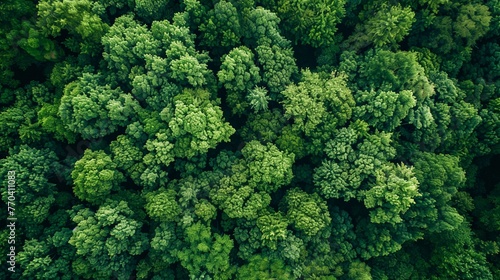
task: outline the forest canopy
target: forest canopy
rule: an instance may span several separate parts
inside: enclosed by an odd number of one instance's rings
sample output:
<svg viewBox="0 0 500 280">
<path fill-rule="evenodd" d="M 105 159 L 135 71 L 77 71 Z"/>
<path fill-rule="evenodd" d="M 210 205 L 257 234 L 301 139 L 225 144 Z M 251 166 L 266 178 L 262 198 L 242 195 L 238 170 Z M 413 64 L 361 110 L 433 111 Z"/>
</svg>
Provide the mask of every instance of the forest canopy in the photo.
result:
<svg viewBox="0 0 500 280">
<path fill-rule="evenodd" d="M 12 226 L 0 230 L 4 266 L 0 279 L 329 279 L 398 279 L 500 279 L 500 9 L 500 0 L 339 1 L 329 0 L 3 0 L 0 5 L 0 177 L 2 181 L 2 219 Z"/>
</svg>

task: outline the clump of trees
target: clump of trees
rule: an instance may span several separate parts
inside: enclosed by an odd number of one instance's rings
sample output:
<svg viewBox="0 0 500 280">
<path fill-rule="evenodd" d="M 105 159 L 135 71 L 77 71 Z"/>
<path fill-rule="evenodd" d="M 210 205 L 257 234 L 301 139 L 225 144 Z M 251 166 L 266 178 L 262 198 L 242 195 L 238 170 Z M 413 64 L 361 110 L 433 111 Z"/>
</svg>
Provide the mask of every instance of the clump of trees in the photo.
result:
<svg viewBox="0 0 500 280">
<path fill-rule="evenodd" d="M 497 0 L 473 1 L 394 1 L 200 0 L 4 0 L 0 8 L 0 177 L 6 183 L 10 171 L 16 172 L 16 272 L 0 271 L 1 279 L 500 279 L 500 178 L 497 172 L 500 160 L 500 45 L 500 4 Z M 8 189 L 2 191 L 3 209 L 7 209 Z M 9 228 L 0 231 L 3 240 L 8 240 Z M 1 246 L 4 257 L 9 247 Z"/>
</svg>

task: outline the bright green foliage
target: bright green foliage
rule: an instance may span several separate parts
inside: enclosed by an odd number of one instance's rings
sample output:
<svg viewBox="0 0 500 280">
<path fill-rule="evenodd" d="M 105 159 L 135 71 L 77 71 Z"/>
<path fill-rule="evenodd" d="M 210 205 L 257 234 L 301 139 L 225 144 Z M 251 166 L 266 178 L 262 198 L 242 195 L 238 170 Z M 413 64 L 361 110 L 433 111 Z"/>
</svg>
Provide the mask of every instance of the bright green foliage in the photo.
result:
<svg viewBox="0 0 500 280">
<path fill-rule="evenodd" d="M 286 216 L 295 228 L 306 235 L 313 236 L 326 227 L 331 221 L 326 202 L 317 194 L 308 194 L 296 188 L 288 191 L 283 200 L 283 207 L 286 211 Z"/>
<path fill-rule="evenodd" d="M 227 176 L 222 178 L 217 189 L 211 190 L 210 197 L 217 206 L 222 210 L 231 218 L 238 218 L 255 219 L 258 217 L 258 213 L 262 211 L 270 204 L 271 198 L 267 192 L 263 191 L 256 192 L 251 186 L 247 185 L 247 174 L 233 174 L 231 177 Z"/>
<path fill-rule="evenodd" d="M 13 150 L 9 156 L 0 160 L 0 175 L 2 176 L 4 184 L 2 190 L 2 200 L 7 204 L 9 201 L 14 203 L 8 205 L 14 208 L 15 217 L 27 225 L 42 224 L 50 215 L 50 209 L 56 201 L 56 186 L 50 180 L 61 174 L 54 173 L 60 169 L 60 165 L 54 152 L 48 149 L 36 149 L 22 144 L 17 151 Z M 14 189 L 10 188 L 12 192 L 9 193 L 8 182 L 13 180 Z"/>
<path fill-rule="evenodd" d="M 73 271 L 77 274 L 85 278 L 100 279 L 108 279 L 112 277 L 119 279 L 129 279 L 137 263 L 137 258 L 134 258 L 142 253 L 149 247 L 147 235 L 141 231 L 143 223 L 134 219 L 134 213 L 125 201 L 116 202 L 118 201 L 107 200 L 96 212 L 84 208 L 80 210 L 75 209 L 72 215 L 72 220 L 77 224 L 68 243 L 76 248 L 76 253 L 77 257 L 73 263 Z"/>
<path fill-rule="evenodd" d="M 216 46 L 229 47 L 236 46 L 240 42 L 241 34 L 241 30 L 238 12 L 231 2 L 228 2 L 223 0 L 216 3 L 212 9 L 206 15 L 207 19 L 202 23 L 199 26 L 202 36 L 201 35 L 202 44 L 211 47 L 218 47 Z"/>
<path fill-rule="evenodd" d="M 162 169 L 161 166 L 155 165 L 153 165 L 153 166 L 145 168 L 144 170 L 140 169 L 141 174 L 139 176 L 137 185 L 142 186 L 148 189 L 155 189 L 167 183 L 168 181 L 168 172 Z"/>
<path fill-rule="evenodd" d="M 251 258 L 248 264 L 244 265 L 238 270 L 237 279 L 247 279 L 251 280 L 266 279 L 275 279 L 282 280 L 291 279 L 292 275 L 291 273 L 291 269 L 284 264 L 280 259 L 276 260 L 263 256 L 257 254 Z"/>
<path fill-rule="evenodd" d="M 245 99 L 246 93 L 250 91 L 253 87 L 261 81 L 259 69 L 254 62 L 254 56 L 250 49 L 243 47 L 239 47 L 231 50 L 223 59 L 221 69 L 217 74 L 219 80 L 223 85 L 226 90 L 228 95 L 227 100 L 228 105 L 232 108 L 232 112 L 236 114 L 240 114 L 244 112 L 249 105 Z"/>
<path fill-rule="evenodd" d="M 237 159 L 232 155 L 223 151 L 216 159 L 217 168 L 221 168 L 226 175 L 220 176 L 215 182 L 215 186 L 209 190 L 209 194 L 210 198 L 218 208 L 222 210 L 230 218 L 245 218 L 251 220 L 256 219 L 265 208 L 269 206 L 271 199 L 270 195 L 264 191 L 256 191 L 254 186 L 250 185 L 250 176 L 246 162 L 242 159 Z"/>
<path fill-rule="evenodd" d="M 130 94 L 126 94 L 118 88 L 113 89 L 108 85 L 98 85 L 103 83 L 102 76 L 88 73 L 84 73 L 80 79 L 67 85 L 64 92 L 59 109 L 59 113 L 65 126 L 70 130 L 76 133 L 80 133 L 85 139 L 89 139 L 101 137 L 107 135 L 116 131 L 119 126 L 124 126 L 130 122 L 130 118 L 133 118 L 139 105 L 135 99 Z"/>
<path fill-rule="evenodd" d="M 403 222 L 401 215 L 405 213 L 415 202 L 414 198 L 421 195 L 418 191 L 418 182 L 413 173 L 412 169 L 402 165 L 385 165 L 380 169 L 375 171 L 375 183 L 370 189 L 365 192 L 364 204 L 368 209 L 375 208 L 370 214 L 371 223 L 399 223 Z"/>
<path fill-rule="evenodd" d="M 232 271 L 229 264 L 229 254 L 234 245 L 233 240 L 227 235 L 211 234 L 210 228 L 200 223 L 196 223 L 186 229 L 185 236 L 185 240 L 187 246 L 178 251 L 177 255 L 183 267 L 187 269 L 192 277 L 208 276 L 207 273 L 214 276 L 214 279 L 231 279 Z"/>
<path fill-rule="evenodd" d="M 345 1 L 325 0 L 319 1 L 283 0 L 279 0 L 277 7 L 277 11 L 280 18 L 285 19 L 283 22 L 284 29 L 295 37 L 295 42 L 299 41 L 305 44 L 309 44 L 315 47 L 325 46 L 333 43 L 337 29 L 336 26 L 344 16 L 345 12 Z"/>
<path fill-rule="evenodd" d="M 270 97 L 266 94 L 268 94 L 268 90 L 262 87 L 255 87 L 254 89 L 250 90 L 249 94 L 247 96 L 247 100 L 254 112 L 257 113 L 260 111 L 267 111 L 268 109 L 268 102 L 270 101 Z"/>
<path fill-rule="evenodd" d="M 209 201 L 205 199 L 201 199 L 199 203 L 195 204 L 195 212 L 196 216 L 200 218 L 201 220 L 206 222 L 216 218 L 216 207 L 209 202 Z"/>
<path fill-rule="evenodd" d="M 0 218 L 16 217 L 16 241 L 0 248 L 0 253 L 6 257 L 15 245 L 17 271 L 0 270 L 0 279 L 323 279 L 384 279 L 389 280 L 500 279 L 500 177 L 497 172 L 500 147 L 500 4 L 499 0 L 474 1 L 454 0 L 350 0 L 181 0 L 2 0 L 0 6 L 0 174 L 3 181 L 2 200 L 11 206 Z M 12 241 L 10 228 L 0 230 L 0 240 Z M 5 186 L 16 171 L 16 193 Z"/>
<path fill-rule="evenodd" d="M 373 134 L 368 134 L 368 128 L 365 122 L 354 122 L 350 127 L 337 130 L 333 139 L 326 143 L 325 152 L 329 159 L 324 161 L 315 171 L 314 178 L 315 183 L 320 189 L 320 193 L 327 198 L 342 198 L 346 201 L 359 196 L 359 190 L 364 180 L 384 166 L 388 160 L 395 156 L 395 150 L 391 145 L 391 134 L 380 132 Z"/>
<path fill-rule="evenodd" d="M 415 14 L 408 6 L 404 8 L 399 5 L 395 6 L 385 7 L 376 12 L 374 16 L 369 19 L 363 27 L 369 42 L 372 42 L 375 46 L 380 47 L 386 45 L 394 45 L 402 40 L 409 32 L 412 25 L 415 20 L 414 18 Z"/>
<path fill-rule="evenodd" d="M 362 262 L 356 261 L 357 262 L 352 262 L 349 266 L 348 274 L 349 279 L 369 280 L 373 279 L 370 273 L 370 267 L 366 265 L 366 264 Z"/>
<path fill-rule="evenodd" d="M 265 146 L 257 141 L 248 142 L 241 151 L 246 162 L 246 168 L 250 172 L 250 177 L 248 181 L 249 185 L 261 191 L 272 192 L 276 191 L 280 187 L 289 184 L 293 176 L 292 171 L 292 165 L 294 161 L 294 155 L 280 151 L 275 145 L 269 143 Z"/>
<path fill-rule="evenodd" d="M 353 113 L 355 119 L 360 119 L 366 122 L 371 126 L 379 130 L 388 131 L 392 131 L 396 128 L 399 127 L 402 121 L 408 114 L 410 109 L 416 105 L 416 100 L 411 91 L 404 90 L 399 93 L 397 93 L 390 91 L 382 91 L 378 92 L 372 91 L 368 92 L 366 91 L 360 92 L 355 95 L 357 106 L 354 108 Z"/>
<path fill-rule="evenodd" d="M 174 155 L 172 151 L 174 145 L 170 143 L 166 134 L 164 133 L 157 133 L 155 138 L 147 140 L 145 147 L 149 153 L 145 155 L 143 159 L 145 164 L 149 166 L 154 165 L 158 166 L 159 165 L 169 166 L 170 163 L 174 161 Z"/>
<path fill-rule="evenodd" d="M 116 169 L 116 163 L 113 162 L 110 156 L 103 151 L 92 151 L 88 148 L 85 152 L 83 157 L 75 163 L 75 166 L 71 174 L 71 176 L 74 182 L 74 193 L 79 199 L 84 200 L 97 205 L 102 204 L 109 196 L 114 191 L 118 191 L 121 182 L 125 180 L 123 174 Z"/>
<path fill-rule="evenodd" d="M 107 64 L 108 69 L 113 72 L 118 80 L 123 82 L 127 80 L 133 66 L 139 64 L 142 60 L 145 54 L 158 54 L 159 50 L 160 42 L 152 36 L 151 32 L 143 25 L 141 25 L 130 16 L 127 15 L 117 18 L 107 33 L 103 36 L 102 41 L 104 48 L 103 57 Z"/>
<path fill-rule="evenodd" d="M 205 76 L 209 73 L 205 64 L 201 64 L 195 57 L 189 55 L 185 55 L 177 59 L 172 61 L 170 65 L 172 72 L 171 77 L 176 80 L 184 84 L 188 84 L 194 87 L 201 86 L 206 83 Z"/>
<path fill-rule="evenodd" d="M 59 108 L 59 104 L 50 104 L 46 103 L 48 104 L 44 104 L 38 113 L 38 119 L 41 126 L 46 132 L 54 135 L 54 138 L 60 141 L 65 141 L 65 140 L 69 143 L 74 143 L 76 140 L 76 133 L 72 131 L 65 128 L 62 122 L 61 118 L 58 114 Z"/>
<path fill-rule="evenodd" d="M 160 188 L 159 190 L 154 192 L 148 193 L 145 196 L 147 203 L 145 206 L 146 211 L 149 217 L 155 221 L 164 223 L 165 222 L 169 222 L 177 220 L 181 210 L 176 200 L 176 193 L 173 189 L 168 189 Z"/>
<path fill-rule="evenodd" d="M 271 249 L 276 250 L 277 246 L 277 241 L 285 239 L 287 234 L 287 229 L 288 223 L 287 219 L 283 217 L 281 213 L 273 213 L 259 217 L 257 220 L 257 226 L 262 234 L 262 242 L 264 246 L 268 246 Z"/>
<path fill-rule="evenodd" d="M 177 23 L 175 22 L 172 24 L 167 21 L 154 21 L 151 26 L 151 33 L 159 44 L 158 49 L 148 47 L 147 52 L 143 51 L 144 54 L 148 54 L 155 55 L 164 51 L 159 51 L 165 49 L 165 58 L 156 59 L 155 65 L 153 65 L 153 70 L 158 73 L 157 76 L 161 79 L 165 70 L 165 62 L 167 66 L 167 76 L 175 81 L 177 85 L 200 87 L 204 85 L 214 83 L 211 71 L 207 69 L 207 63 L 210 59 L 207 54 L 198 52 L 195 48 L 194 36 L 186 26 L 184 22 Z"/>
<path fill-rule="evenodd" d="M 72 43 L 69 38 L 65 41 L 70 45 L 77 44 L 71 51 L 79 51 L 83 53 L 94 54 L 101 47 L 96 45 L 100 42 L 101 37 L 106 33 L 109 28 L 93 10 L 96 7 L 92 1 L 88 0 L 79 0 L 75 1 L 65 0 L 44 0 L 39 2 L 37 6 L 38 10 L 38 20 L 37 24 L 40 28 L 43 36 L 56 36 L 61 34 L 62 30 L 67 30 L 71 35 L 80 37 L 75 40 L 82 40 L 78 45 L 77 41 Z"/>
<path fill-rule="evenodd" d="M 313 73 L 306 69 L 303 73 L 302 81 L 297 85 L 290 85 L 282 93 L 285 97 L 283 103 L 285 110 L 285 117 L 294 121 L 294 128 L 299 130 L 310 136 L 314 133 L 316 129 L 327 131 L 331 131 L 338 126 L 344 125 L 351 116 L 354 101 L 350 91 L 346 84 L 346 76 L 333 74 L 329 76 L 319 73 Z"/>
<path fill-rule="evenodd" d="M 411 90 L 418 101 L 434 94 L 434 89 L 425 75 L 425 71 L 422 66 L 417 63 L 416 53 L 397 51 L 399 52 L 393 52 L 382 50 L 371 52 L 365 57 L 365 62 L 361 67 L 360 79 L 358 83 L 362 88 L 389 91 Z"/>
<path fill-rule="evenodd" d="M 179 87 L 169 82 L 167 78 L 168 72 L 168 68 L 167 61 L 159 56 L 146 54 L 144 58 L 146 62 L 145 69 L 134 68 L 133 73 L 133 78 L 131 78 L 132 94 L 140 101 L 145 101 L 147 105 L 151 106 L 152 109 L 160 111 L 169 104 L 173 96 L 179 91 Z"/>
<path fill-rule="evenodd" d="M 175 138 L 173 152 L 176 157 L 191 157 L 199 153 L 206 153 L 210 148 L 214 148 L 218 143 L 229 141 L 229 137 L 236 131 L 223 119 L 222 110 L 218 106 L 218 102 L 211 101 L 209 93 L 205 90 L 197 89 L 199 90 L 185 90 L 182 94 L 178 95 L 174 98 L 175 107 L 173 113 L 173 117 L 168 123 L 171 132 L 171 136 Z"/>
</svg>

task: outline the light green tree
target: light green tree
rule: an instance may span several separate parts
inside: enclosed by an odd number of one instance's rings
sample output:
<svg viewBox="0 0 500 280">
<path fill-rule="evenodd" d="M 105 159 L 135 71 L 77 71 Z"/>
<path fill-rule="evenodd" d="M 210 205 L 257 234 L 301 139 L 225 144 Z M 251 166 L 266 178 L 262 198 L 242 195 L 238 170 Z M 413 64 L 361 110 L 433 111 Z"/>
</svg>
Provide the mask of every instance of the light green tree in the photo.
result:
<svg viewBox="0 0 500 280">
<path fill-rule="evenodd" d="M 116 169 L 116 163 L 113 162 L 111 157 L 103 151 L 93 151 L 88 148 L 85 152 L 83 157 L 77 161 L 71 175 L 74 182 L 74 193 L 79 199 L 92 203 L 90 204 L 99 205 L 104 203 L 111 193 L 118 191 L 121 183 L 125 181 L 125 178 L 121 172 Z"/>
</svg>

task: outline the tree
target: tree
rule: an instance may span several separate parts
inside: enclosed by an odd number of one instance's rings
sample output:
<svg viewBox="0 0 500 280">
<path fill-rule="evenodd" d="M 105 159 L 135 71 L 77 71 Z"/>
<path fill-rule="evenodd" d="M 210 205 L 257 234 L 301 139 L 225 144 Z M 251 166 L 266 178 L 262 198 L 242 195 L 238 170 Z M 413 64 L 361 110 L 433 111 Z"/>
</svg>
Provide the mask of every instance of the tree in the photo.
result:
<svg viewBox="0 0 500 280">
<path fill-rule="evenodd" d="M 345 1 L 333 1 L 329 0 L 319 1 L 307 1 L 285 0 L 283 1 L 278 1 L 276 9 L 280 18 L 288 20 L 283 21 L 283 29 L 295 37 L 295 43 L 300 42 L 304 44 L 309 44 L 315 47 L 325 46 L 335 42 L 335 34 L 337 30 L 336 25 L 341 21 L 345 14 Z"/>
<path fill-rule="evenodd" d="M 378 132 L 374 134 L 369 134 L 367 124 L 361 121 L 356 121 L 347 128 L 342 128 L 335 131 L 335 137 L 326 144 L 325 152 L 329 160 L 324 160 L 320 166 L 316 168 L 314 175 L 314 181 L 320 192 L 326 198 L 343 198 L 346 202 L 355 197 L 359 199 L 364 187 L 363 182 L 370 176 L 374 175 L 376 171 L 382 168 L 386 163 L 396 155 L 395 150 L 391 145 L 391 133 Z"/>
<path fill-rule="evenodd" d="M 333 73 L 330 75 L 323 73 L 313 73 L 306 69 L 302 74 L 302 81 L 295 85 L 293 84 L 287 87 L 282 93 L 285 97 L 283 101 L 283 105 L 285 109 L 285 117 L 294 121 L 294 128 L 303 132 L 308 136 L 312 136 L 316 130 L 331 130 L 338 126 L 343 126 L 351 116 L 354 101 L 350 91 L 346 84 L 346 77 L 340 74 Z M 329 114 L 335 112 L 335 115 Z"/>
<path fill-rule="evenodd" d="M 174 106 L 172 114 L 172 118 L 168 121 L 168 125 L 171 135 L 175 141 L 173 141 L 174 146 L 172 151 L 176 157 L 191 157 L 199 153 L 206 153 L 210 148 L 214 148 L 218 143 L 229 141 L 229 137 L 236 131 L 223 119 L 222 110 L 218 107 L 219 101 L 210 101 L 210 94 L 205 90 L 200 89 L 196 90 L 185 90 L 174 98 Z"/>
<path fill-rule="evenodd" d="M 283 91 L 290 82 L 292 77 L 297 71 L 297 67 L 293 55 L 293 51 L 289 48 L 282 48 L 277 45 L 267 46 L 269 45 L 260 45 L 256 47 L 258 63 L 260 65 L 263 72 L 262 76 L 262 80 L 267 86 L 267 87 L 271 93 L 271 99 L 277 99 L 277 94 Z"/>
<path fill-rule="evenodd" d="M 71 266 L 72 262 L 76 257 L 76 249 L 67 243 L 72 234 L 70 217 L 66 210 L 59 209 L 49 217 L 43 231 L 38 233 L 36 238 L 31 238 L 24 243 L 16 258 L 22 271 L 21 273 L 16 271 L 19 276 L 25 278 L 48 279 L 58 278 L 59 279 L 74 279 L 79 276 L 72 272 Z"/>
<path fill-rule="evenodd" d="M 84 139 L 98 138 L 107 135 L 116 131 L 119 126 L 125 126 L 136 118 L 135 114 L 138 109 L 139 105 L 135 99 L 129 94 L 124 93 L 120 88 L 116 88 L 112 89 L 108 84 L 103 85 L 103 76 L 96 74 L 84 73 L 80 79 L 69 84 L 65 88 L 64 95 L 61 99 L 61 104 L 59 108 L 59 112 L 65 126 L 70 130 L 76 133 L 80 133 Z"/>
<path fill-rule="evenodd" d="M 287 192 L 282 202 L 282 206 L 290 223 L 294 226 L 294 228 L 306 235 L 313 236 L 326 227 L 331 221 L 326 202 L 320 198 L 319 194 L 308 194 L 296 188 L 288 191 Z"/>
<path fill-rule="evenodd" d="M 371 268 L 364 263 L 363 262 L 355 261 L 357 262 L 352 262 L 349 267 L 348 274 L 349 279 L 372 280 L 372 277 L 370 273 Z"/>
<path fill-rule="evenodd" d="M 228 104 L 232 109 L 232 112 L 236 114 L 242 114 L 249 105 L 245 99 L 246 94 L 256 85 L 261 81 L 259 69 L 254 62 L 254 56 L 250 49 L 243 46 L 231 50 L 223 59 L 220 71 L 217 74 L 220 82 L 222 83 L 228 94 L 227 100 Z"/>
<path fill-rule="evenodd" d="M 260 111 L 267 111 L 268 109 L 268 102 L 270 101 L 270 97 L 267 95 L 268 93 L 267 89 L 262 87 L 254 87 L 249 93 L 246 98 L 251 108 L 255 111 L 253 112 L 258 113 Z"/>
<path fill-rule="evenodd" d="M 422 66 L 417 61 L 416 53 L 399 51 L 393 52 L 382 50 L 368 52 L 365 58 L 365 62 L 360 67 L 360 73 L 357 79 L 358 84 L 361 89 L 372 90 L 394 91 L 398 92 L 404 90 L 411 90 L 418 102 L 434 94 L 434 90 L 433 86 L 429 81 Z"/>
<path fill-rule="evenodd" d="M 173 189 L 168 189 L 160 188 L 159 190 L 145 194 L 145 196 L 147 203 L 145 206 L 146 211 L 150 218 L 158 222 L 163 222 L 161 223 L 176 221 L 181 212 L 181 209 L 176 201 L 176 193 Z"/>
<path fill-rule="evenodd" d="M 289 184 L 293 176 L 292 171 L 292 165 L 294 161 L 294 155 L 282 152 L 274 145 L 269 143 L 265 146 L 256 141 L 251 141 L 245 145 L 245 147 L 241 151 L 246 163 L 245 165 L 249 172 L 250 176 L 248 182 L 249 185 L 261 191 L 272 192 L 276 191 L 281 186 Z"/>
<path fill-rule="evenodd" d="M 260 216 L 257 220 L 257 226 L 262 234 L 262 245 L 269 247 L 270 249 L 277 250 L 277 241 L 285 239 L 287 235 L 287 229 L 288 223 L 287 219 L 283 217 L 281 213 L 271 213 L 267 215 Z"/>
<path fill-rule="evenodd" d="M 407 218 L 412 220 L 413 225 L 423 228 L 427 228 L 430 232 L 440 232 L 444 230 L 452 230 L 458 227 L 462 223 L 464 219 L 450 203 L 454 194 L 463 187 L 465 176 L 464 170 L 458 165 L 459 159 L 455 156 L 442 154 L 420 153 L 414 160 L 414 169 L 415 175 L 420 183 L 420 190 L 421 196 L 415 198 L 415 205 L 408 210 L 405 214 Z"/>
<path fill-rule="evenodd" d="M 223 0 L 216 3 L 213 8 L 206 13 L 206 19 L 199 25 L 199 29 L 201 32 L 201 39 L 202 44 L 211 47 L 215 47 L 219 46 L 224 47 L 232 47 L 238 45 L 240 42 L 242 28 L 240 26 L 239 16 L 237 10 L 232 3 Z"/>
<path fill-rule="evenodd" d="M 431 279 L 437 279 L 459 277 L 463 279 L 493 279 L 491 272 L 486 263 L 486 255 L 482 252 L 475 249 L 476 245 L 474 236 L 467 224 L 462 223 L 459 227 L 451 231 L 447 230 L 441 233 L 432 236 L 428 238 L 432 242 L 430 264 L 434 266 L 436 273 Z"/>
<path fill-rule="evenodd" d="M 189 272 L 191 277 L 196 277 L 213 275 L 215 279 L 230 279 L 232 274 L 234 273 L 229 263 L 229 254 L 234 245 L 233 240 L 227 235 L 211 234 L 210 228 L 200 223 L 196 223 L 186 229 L 185 234 L 185 238 L 186 246 L 178 251 L 177 255 L 181 263 Z"/>
<path fill-rule="evenodd" d="M 348 43 L 353 44 L 356 50 L 372 44 L 377 47 L 390 46 L 388 47 L 394 46 L 403 40 L 405 36 L 409 34 L 412 25 L 415 21 L 415 13 L 408 7 L 403 8 L 399 4 L 395 6 L 390 6 L 383 4 L 377 8 L 377 12 L 369 12 L 374 14 L 361 24 L 356 26 L 356 32 L 348 38 L 344 45 Z"/>
<path fill-rule="evenodd" d="M 280 259 L 276 260 L 263 256 L 257 254 L 252 257 L 248 264 L 241 267 L 238 271 L 238 278 L 241 279 L 290 279 L 291 275 L 291 270 Z"/>
<path fill-rule="evenodd" d="M 145 168 L 143 164 L 141 163 L 141 159 L 144 158 L 144 154 L 142 150 L 138 147 L 136 145 L 133 138 L 127 135 L 119 135 L 116 140 L 115 140 L 110 143 L 110 147 L 112 158 L 113 163 L 115 163 L 118 170 L 122 170 L 126 176 L 130 178 L 138 185 L 139 179 L 141 173 Z"/>
<path fill-rule="evenodd" d="M 91 203 L 97 205 L 104 203 L 111 193 L 118 191 L 119 186 L 125 179 L 122 173 L 116 170 L 116 163 L 113 162 L 110 156 L 103 151 L 92 151 L 88 148 L 85 152 L 83 157 L 75 163 L 75 167 L 71 173 L 74 183 L 74 194 L 80 199 Z"/>
<path fill-rule="evenodd" d="M 245 184 L 248 179 L 246 178 L 247 174 L 237 175 L 235 174 L 230 177 L 226 176 L 221 179 L 218 187 L 210 191 L 210 198 L 219 208 L 231 218 L 237 218 L 256 219 L 263 210 L 268 207 L 271 201 L 270 195 L 264 191 L 256 191 L 250 186 Z M 238 169 L 233 168 L 233 172 Z"/>
<path fill-rule="evenodd" d="M 391 131 L 400 126 L 402 121 L 408 114 L 410 109 L 416 105 L 416 101 L 411 91 L 405 90 L 399 93 L 395 93 L 391 91 L 383 91 L 377 93 L 373 91 L 367 92 L 361 92 L 355 95 L 357 105 L 354 109 L 353 115 L 357 119 L 361 119 L 365 121 L 370 125 L 379 130 L 387 131 Z"/>
<path fill-rule="evenodd" d="M 273 109 L 272 111 L 266 111 L 259 113 L 254 113 L 249 115 L 244 127 L 239 130 L 242 137 L 245 141 L 249 142 L 253 140 L 257 140 L 262 143 L 270 142 L 274 142 L 277 138 L 286 121 L 281 111 L 277 109 Z"/>
<path fill-rule="evenodd" d="M 479 4 L 467 4 L 460 6 L 456 20 L 453 25 L 453 30 L 455 34 L 462 38 L 466 40 L 466 45 L 471 46 L 480 38 L 485 35 L 489 28 L 490 23 L 491 19 L 490 12 L 487 6 Z"/>
<path fill-rule="evenodd" d="M 95 55 L 100 49 L 99 43 L 102 37 L 107 31 L 109 26 L 102 21 L 98 14 L 93 11 L 92 2 L 88 0 L 69 1 L 67 0 L 44 0 L 39 2 L 37 6 L 38 10 L 38 18 L 37 25 L 39 26 L 41 34 L 45 36 L 56 36 L 61 35 L 62 30 L 66 30 L 72 35 L 79 38 L 69 38 L 65 40 L 66 45 L 73 51 L 78 51 L 82 53 Z"/>
<path fill-rule="evenodd" d="M 34 23 L 36 15 L 36 5 L 34 2 L 25 0 L 9 0 L 3 2 L 0 11 L 1 24 L 0 33 L 0 62 L 0 83 L 2 86 L 9 86 L 14 88 L 19 86 L 19 80 L 14 78 L 15 72 L 12 67 L 18 65 L 21 69 L 25 69 L 36 60 L 31 55 L 32 49 L 27 44 L 27 37 L 29 29 L 34 27 Z M 44 41 L 46 48 L 39 57 L 43 57 L 47 53 L 53 50 L 55 44 L 49 40 Z M 30 42 L 35 46 L 39 42 Z M 2 99 L 6 95 L 2 94 Z"/>
<path fill-rule="evenodd" d="M 285 110 L 284 115 L 286 118 L 293 122 L 289 127 L 285 127 L 282 132 L 282 137 L 277 141 L 281 148 L 297 154 L 298 158 L 308 154 L 317 155 L 322 153 L 326 141 L 332 137 L 332 133 L 336 127 L 343 126 L 351 117 L 354 100 L 350 90 L 347 86 L 346 81 L 347 77 L 341 74 L 333 73 L 329 75 L 323 72 L 317 73 L 310 72 L 309 70 L 304 70 L 301 82 L 289 85 L 282 93 L 285 98 L 282 102 Z"/>
<path fill-rule="evenodd" d="M 408 210 L 415 202 L 414 198 L 421 195 L 418 190 L 418 182 L 413 173 L 412 169 L 407 167 L 403 164 L 394 166 L 389 164 L 384 166 L 379 170 L 375 170 L 375 182 L 373 186 L 364 193 L 364 204 L 368 209 L 375 208 L 370 214 L 370 221 L 373 223 L 400 223 L 404 221 L 400 216 L 408 211 Z"/>
<path fill-rule="evenodd" d="M 57 192 L 56 184 L 51 181 L 58 175 L 55 170 L 60 170 L 60 166 L 56 154 L 49 149 L 40 149 L 32 148 L 26 145 L 21 145 L 20 147 L 11 150 L 10 155 L 1 160 L 0 174 L 5 181 L 5 187 L 2 191 L 2 200 L 7 204 L 14 209 L 12 213 L 26 228 L 26 233 L 28 238 L 35 238 L 39 228 L 46 219 L 50 217 L 51 209 L 56 202 Z M 8 187 L 8 183 L 14 187 Z"/>
<path fill-rule="evenodd" d="M 135 0 L 135 6 L 134 11 L 135 9 L 137 15 L 142 18 L 145 22 L 150 23 L 155 20 L 161 20 L 172 17 L 172 10 L 174 10 L 174 6 L 171 0 Z"/>
<path fill-rule="evenodd" d="M 290 42 L 283 37 L 278 26 L 280 19 L 276 14 L 262 7 L 258 7 L 250 10 L 244 20 L 243 30 L 244 32 L 245 45 L 256 47 L 261 45 L 270 46 L 276 45 L 281 48 L 286 48 L 290 46 Z"/>
<path fill-rule="evenodd" d="M 144 54 L 149 54 L 156 55 L 160 54 L 160 43 L 144 25 L 141 25 L 129 15 L 125 15 L 116 19 L 114 23 L 106 34 L 102 38 L 102 43 L 104 48 L 103 57 L 108 69 L 114 73 L 118 82 L 127 82 L 133 66 L 137 65 L 144 60 Z"/>
<path fill-rule="evenodd" d="M 101 279 L 108 279 L 112 277 L 119 279 L 128 279 L 132 274 L 138 261 L 136 257 L 145 251 L 149 246 L 147 235 L 141 231 L 143 223 L 135 219 L 135 215 L 126 201 L 113 201 L 108 199 L 105 203 L 102 204 L 96 212 L 86 208 L 80 207 L 74 208 L 71 215 L 72 220 L 77 224 L 68 243 L 76 248 L 76 253 L 77 257 L 73 262 L 73 271 L 77 274 L 86 278 Z M 99 266 L 95 266 L 94 263 L 99 263 Z"/>
</svg>

